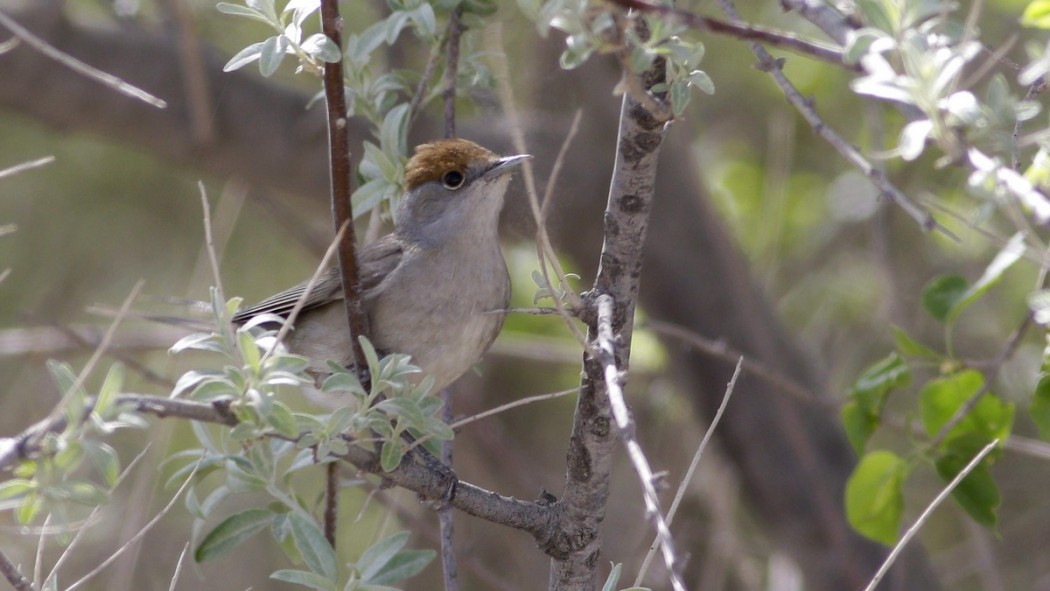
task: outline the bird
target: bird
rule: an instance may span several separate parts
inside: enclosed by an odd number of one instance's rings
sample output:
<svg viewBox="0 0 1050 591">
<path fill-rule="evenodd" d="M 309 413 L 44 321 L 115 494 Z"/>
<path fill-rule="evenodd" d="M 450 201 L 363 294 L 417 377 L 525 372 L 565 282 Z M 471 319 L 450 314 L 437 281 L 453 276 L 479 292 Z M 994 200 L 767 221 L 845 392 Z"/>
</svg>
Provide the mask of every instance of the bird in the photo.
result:
<svg viewBox="0 0 1050 591">
<path fill-rule="evenodd" d="M 418 145 L 405 167 L 404 195 L 394 213 L 394 231 L 360 248 L 358 256 L 364 308 L 368 316 L 372 342 L 378 352 L 407 354 L 424 375 L 433 379 L 432 392 L 439 392 L 473 367 L 489 348 L 502 328 L 511 293 L 510 276 L 499 245 L 498 220 L 512 174 L 530 155 L 501 156 L 467 139 L 453 138 Z M 328 359 L 349 367 L 353 360 L 339 267 L 324 270 L 309 293 L 285 343 L 290 352 L 308 357 L 310 371 L 318 378 L 326 373 Z M 287 317 L 310 283 L 305 282 L 238 311 L 231 320 L 239 325 L 262 313 Z"/>
</svg>

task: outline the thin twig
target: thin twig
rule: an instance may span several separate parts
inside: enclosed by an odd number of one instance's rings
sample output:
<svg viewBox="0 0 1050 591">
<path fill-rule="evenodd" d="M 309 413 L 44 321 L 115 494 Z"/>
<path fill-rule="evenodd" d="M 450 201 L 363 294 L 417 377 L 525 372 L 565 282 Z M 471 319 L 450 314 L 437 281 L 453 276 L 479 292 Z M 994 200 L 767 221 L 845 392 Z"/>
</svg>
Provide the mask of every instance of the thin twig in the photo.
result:
<svg viewBox="0 0 1050 591">
<path fill-rule="evenodd" d="M 115 561 L 120 556 L 143 537 L 170 511 L 193 480 L 201 464 L 200 459 L 189 475 L 165 507 L 136 534 L 94 569 L 68 587 L 64 591 L 73 591 L 86 583 Z"/>
<path fill-rule="evenodd" d="M 221 276 L 220 267 L 212 233 L 212 228 L 210 208 L 206 190 L 203 181 L 198 181 L 198 185 L 203 211 L 203 220 L 205 236 L 205 243 L 206 251 L 208 255 L 213 276 L 214 285 L 218 295 L 219 302 L 226 303 Z"/>
<path fill-rule="evenodd" d="M 335 499 L 338 494 L 338 487 L 339 483 L 338 476 L 338 463 L 333 461 L 326 464 L 325 479 L 325 494 L 326 502 L 324 508 L 323 524 L 325 537 L 334 550 L 336 546 L 336 540 L 338 516 L 338 503 L 334 502 L 327 502 L 328 499 Z"/>
<path fill-rule="evenodd" d="M 745 357 L 741 351 L 732 348 L 722 341 L 715 341 L 683 327 L 662 321 L 649 319 L 640 326 L 661 334 L 675 338 L 704 353 L 729 362 L 742 359 L 743 370 L 803 402 L 837 408 L 838 403 L 815 395 L 811 390 L 787 376 L 770 369 L 761 363 Z"/>
<path fill-rule="evenodd" d="M 692 479 L 703 453 L 720 421 L 726 407 L 735 389 L 735 385 L 743 367 L 744 357 L 740 356 L 733 374 L 727 385 L 723 399 L 711 423 L 705 433 L 677 490 L 666 517 L 668 528 L 672 524 L 678 508 Z M 644 559 L 634 582 L 634 587 L 640 587 L 653 557 L 662 544 L 658 535 L 651 545 Z"/>
<path fill-rule="evenodd" d="M 52 154 L 38 159 L 29 161 L 15 165 L 5 169 L 0 169 L 0 179 L 15 175 L 28 170 L 44 166 L 55 161 L 55 158 Z"/>
<path fill-rule="evenodd" d="M 187 541 L 177 561 L 175 569 L 173 573 L 171 581 L 169 585 L 169 591 L 175 591 L 179 577 L 189 549 L 189 544 Z"/>
<path fill-rule="evenodd" d="M 11 562 L 4 551 L 0 550 L 0 572 L 16 591 L 35 591 L 33 584 L 22 574 L 17 565 Z"/>
<path fill-rule="evenodd" d="M 50 523 L 52 515 L 48 513 L 45 518 L 41 528 L 34 561 L 33 578 L 32 580 L 38 583 L 42 580 L 43 562 L 43 557 Z"/>
<path fill-rule="evenodd" d="M 68 559 L 72 558 L 77 547 L 103 507 L 99 506 L 94 508 L 85 521 L 84 526 L 80 528 L 55 562 L 43 583 L 43 587 L 49 586 L 51 580 L 57 576 L 59 570 Z M 116 490 L 139 463 L 147 455 L 153 444 L 147 444 L 127 465 L 115 481 L 111 491 Z"/>
<path fill-rule="evenodd" d="M 740 22 L 728 22 L 694 13 L 668 5 L 656 4 L 643 0 L 613 0 L 614 3 L 626 8 L 646 13 L 656 14 L 673 22 L 678 22 L 697 30 L 711 32 L 787 50 L 823 61 L 854 71 L 860 71 L 859 65 L 851 65 L 846 63 L 840 48 L 800 38 L 791 33 L 772 30 Z"/>
<path fill-rule="evenodd" d="M 331 243 L 297 301 L 285 319 L 273 342 L 262 358 L 260 364 L 264 363 L 275 351 L 279 345 L 293 328 L 300 313 L 324 271 L 329 267 L 330 261 L 335 254 L 338 246 L 342 241 L 344 229 L 341 228 Z"/>
<path fill-rule="evenodd" d="M 440 542 L 444 591 L 458 591 L 458 567 L 453 542 L 454 525 L 453 512 L 452 506 L 446 503 L 438 509 Z M 442 419 L 448 424 L 453 418 L 450 391 L 447 387 L 441 391 L 441 397 L 444 402 Z M 441 441 L 441 462 L 451 469 L 453 465 L 453 448 L 451 440 Z"/>
<path fill-rule="evenodd" d="M 561 391 L 531 396 L 506 403 L 494 408 L 460 419 L 454 422 L 449 423 L 449 426 L 452 430 L 457 432 L 465 426 L 478 421 L 501 413 L 517 407 L 554 399 L 577 393 L 579 388 L 574 388 Z M 429 440 L 432 436 L 426 435 L 415 440 L 405 451 L 410 451 Z"/>
<path fill-rule="evenodd" d="M 46 56 L 62 64 L 76 72 L 101 83 L 124 95 L 137 99 L 150 105 L 161 109 L 166 108 L 167 103 L 163 100 L 116 77 L 91 66 L 59 50 L 21 25 L 0 10 L 0 23 L 20 39 Z"/>
<path fill-rule="evenodd" d="M 109 346 L 113 339 L 117 328 L 127 314 L 133 301 L 137 298 L 144 284 L 144 280 L 139 280 L 125 299 L 117 315 L 91 356 L 69 389 L 62 393 L 62 399 L 52 410 L 47 417 L 40 424 L 54 424 L 63 419 L 66 406 L 68 402 L 83 385 L 87 378 Z M 29 446 L 34 446 L 42 436 L 46 433 L 45 429 L 30 437 Z"/>
<path fill-rule="evenodd" d="M 1012 134 L 1011 157 L 1011 168 L 1016 171 L 1019 169 L 1019 147 L 1018 143 L 1022 121 L 1018 118 L 1015 122 Z M 1047 85 L 1045 78 L 1041 76 L 1030 85 L 1023 100 L 1024 101 L 1030 101 L 1032 97 L 1046 89 Z"/>
<path fill-rule="evenodd" d="M 1017 350 L 1027 331 L 1034 321 L 1033 315 L 1030 311 L 1010 336 L 1008 340 L 988 370 L 983 373 L 983 384 L 955 413 L 940 429 L 928 445 L 928 449 L 937 449 L 953 429 L 967 416 L 971 413 L 982 397 L 990 391 L 992 383 L 1005 362 L 1011 358 Z"/>
<path fill-rule="evenodd" d="M 985 446 L 953 479 L 937 496 L 922 513 L 916 521 L 904 534 L 867 585 L 864 591 L 873 591 L 906 546 L 924 524 L 932 513 L 968 474 L 977 467 L 983 458 L 998 445 L 1000 440 L 996 439 Z"/>
<path fill-rule="evenodd" d="M 613 301 L 610 295 L 602 294 L 597 297 L 597 356 L 602 365 L 606 389 L 614 418 L 628 455 L 641 483 L 647 516 L 653 523 L 672 586 L 677 591 L 686 591 L 679 571 L 674 543 L 667 520 L 661 512 L 659 499 L 654 484 L 655 476 L 635 436 L 635 425 L 625 402 L 621 385 L 621 375 L 616 363 L 617 356 L 614 347 L 614 338 L 612 326 Z"/>
<path fill-rule="evenodd" d="M 449 17 L 447 45 L 448 54 L 446 62 L 445 79 L 445 88 L 443 92 L 445 125 L 444 138 L 456 138 L 455 111 L 455 103 L 456 99 L 461 36 L 465 29 L 461 20 L 462 12 L 462 5 L 457 5 Z"/>
<path fill-rule="evenodd" d="M 452 25 L 451 18 L 441 40 L 437 45 L 433 47 L 427 61 L 410 103 L 409 110 L 409 119 L 410 123 L 415 120 L 418 115 L 421 106 L 426 95 L 427 86 L 432 78 L 438 62 L 443 52 L 448 39 L 449 29 Z"/>
<path fill-rule="evenodd" d="M 958 238 L 946 228 L 939 224 L 933 216 L 903 193 L 891 182 L 883 171 L 869 162 L 855 146 L 851 144 L 830 126 L 826 124 L 814 108 L 811 100 L 805 98 L 787 78 L 782 71 L 783 60 L 774 59 L 765 48 L 753 40 L 749 45 L 752 52 L 758 60 L 758 69 L 769 73 L 789 101 L 810 125 L 816 134 L 826 141 L 844 158 L 865 175 L 881 192 L 883 196 L 897 204 L 926 231 L 936 230 L 958 243 Z M 738 23 L 742 21 L 731 0 L 719 0 L 719 5 L 731 21 Z"/>
<path fill-rule="evenodd" d="M 569 299 L 568 306 L 557 297 L 552 297 L 555 306 L 566 325 L 577 341 L 584 347 L 588 346 L 586 338 L 570 319 L 570 315 L 565 308 L 576 309 L 581 305 L 578 295 L 569 288 L 566 275 L 554 250 L 546 226 L 541 222 L 542 217 L 533 165 L 531 160 L 526 160 L 523 164 L 523 177 L 531 211 L 537 224 L 536 239 L 541 271 L 546 281 L 551 285 L 546 266 L 548 262 L 552 266 L 559 285 Z M 527 151 L 522 122 L 517 114 L 508 63 L 505 52 L 498 52 L 502 58 L 493 62 L 500 98 L 509 123 L 513 143 L 517 151 L 523 153 Z M 553 184 L 556 179 L 550 178 L 547 183 Z M 572 138 L 567 136 L 566 143 Z M 561 168 L 556 162 L 555 168 Z"/>
</svg>

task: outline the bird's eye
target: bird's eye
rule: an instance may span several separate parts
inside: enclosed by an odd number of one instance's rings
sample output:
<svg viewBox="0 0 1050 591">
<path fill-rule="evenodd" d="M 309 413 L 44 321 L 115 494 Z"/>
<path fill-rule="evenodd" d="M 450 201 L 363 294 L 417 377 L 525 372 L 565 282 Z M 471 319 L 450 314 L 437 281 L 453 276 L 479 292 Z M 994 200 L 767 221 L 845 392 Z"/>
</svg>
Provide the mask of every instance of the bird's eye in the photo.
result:
<svg viewBox="0 0 1050 591">
<path fill-rule="evenodd" d="M 449 189 L 457 189 L 463 185 L 465 177 L 461 172 L 454 170 L 445 173 L 441 178 L 443 186 Z"/>
</svg>

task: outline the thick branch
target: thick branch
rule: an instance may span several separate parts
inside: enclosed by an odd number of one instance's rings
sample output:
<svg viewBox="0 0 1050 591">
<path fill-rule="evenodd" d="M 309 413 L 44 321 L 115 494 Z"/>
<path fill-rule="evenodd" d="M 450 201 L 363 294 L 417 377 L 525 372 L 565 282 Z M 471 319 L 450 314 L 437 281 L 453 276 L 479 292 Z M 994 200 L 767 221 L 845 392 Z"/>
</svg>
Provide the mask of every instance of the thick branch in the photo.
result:
<svg viewBox="0 0 1050 591">
<path fill-rule="evenodd" d="M 593 292 L 611 296 L 616 304 L 612 316 L 612 328 L 621 340 L 615 365 L 626 370 L 628 366 L 634 311 L 638 295 L 642 253 L 654 191 L 657 154 L 665 132 L 665 121 L 654 117 L 639 101 L 626 93 L 622 102 L 616 158 L 605 216 L 605 239 Z M 566 523 L 562 533 L 569 553 L 552 561 L 551 589 L 591 591 L 596 585 L 596 569 L 601 546 L 598 534 L 605 514 L 615 437 L 601 363 L 589 353 L 584 357 L 584 370 L 567 457 L 566 490 L 560 504 L 564 506 Z M 647 90 L 662 78 L 662 73 L 647 72 L 643 84 Z M 590 323 L 588 341 L 593 342 L 597 336 L 595 321 Z M 659 60 L 653 70 L 661 68 Z"/>
<path fill-rule="evenodd" d="M 457 482 L 453 496 L 448 498 L 449 484 L 445 474 L 435 471 L 409 454 L 398 468 L 390 472 L 382 472 L 377 454 L 352 444 L 348 453 L 339 457 L 365 472 L 381 476 L 384 480 L 415 492 L 424 500 L 450 502 L 452 506 L 469 514 L 494 523 L 519 529 L 531 533 L 540 545 L 546 545 L 553 536 L 560 516 L 560 509 L 544 500 L 532 502 L 506 497 L 466 482 Z M 230 410 L 227 403 L 207 403 L 142 395 L 120 395 L 116 404 L 132 406 L 138 412 L 164 418 L 178 418 L 230 426 L 238 425 L 238 420 Z M 65 428 L 65 419 L 48 424 L 38 423 L 17 436 L 0 440 L 0 470 L 7 469 L 16 462 L 33 457 L 39 450 L 31 449 L 25 444 L 44 431 L 56 431 Z"/>
</svg>

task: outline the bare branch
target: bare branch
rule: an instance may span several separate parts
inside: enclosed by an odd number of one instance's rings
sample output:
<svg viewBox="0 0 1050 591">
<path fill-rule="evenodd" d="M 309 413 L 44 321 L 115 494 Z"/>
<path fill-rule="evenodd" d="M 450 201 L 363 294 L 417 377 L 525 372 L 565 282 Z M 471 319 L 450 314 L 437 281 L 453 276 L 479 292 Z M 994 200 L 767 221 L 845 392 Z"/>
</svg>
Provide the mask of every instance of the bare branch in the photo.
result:
<svg viewBox="0 0 1050 591">
<path fill-rule="evenodd" d="M 21 25 L 16 21 L 4 13 L 0 11 L 0 24 L 9 30 L 17 37 L 43 54 L 76 72 L 101 83 L 124 95 L 137 99 L 150 105 L 161 109 L 166 108 L 167 102 L 116 77 L 91 66 L 59 50 Z"/>
<path fill-rule="evenodd" d="M 650 112 L 630 94 L 625 93 L 622 104 L 615 165 L 605 215 L 605 236 L 600 265 L 592 294 L 611 296 L 613 304 L 611 327 L 620 340 L 615 359 L 616 366 L 626 372 L 630 353 L 632 326 L 642 267 L 641 255 L 645 240 L 654 192 L 657 157 L 666 129 L 666 121 Z M 605 514 L 615 437 L 611 424 L 613 420 L 601 362 L 589 351 L 584 354 L 584 368 L 568 451 L 565 493 L 561 500 L 567 520 L 563 525 L 561 545 L 552 562 L 551 587 L 560 591 L 591 591 L 597 584 L 595 558 L 601 550 L 599 531 Z M 662 63 L 656 59 L 652 68 L 643 75 L 642 85 L 647 89 L 663 80 Z M 598 334 L 595 314 L 588 309 L 588 342 L 594 342 Z"/>
<path fill-rule="evenodd" d="M 455 111 L 455 102 L 456 98 L 461 35 L 466 30 L 461 20 L 462 12 L 462 5 L 457 5 L 450 15 L 448 27 L 447 47 L 448 51 L 445 75 L 445 88 L 443 92 L 444 110 L 445 138 L 456 138 Z"/>
<path fill-rule="evenodd" d="M 638 475 L 642 488 L 647 517 L 652 521 L 657 533 L 657 546 L 661 549 L 672 587 L 677 591 L 685 591 L 678 565 L 675 548 L 668 521 L 663 515 L 654 483 L 656 478 L 635 435 L 635 424 L 625 401 L 621 384 L 623 377 L 616 363 L 617 356 L 612 327 L 613 301 L 609 295 L 603 294 L 597 297 L 597 355 L 602 365 L 606 391 L 619 434 L 625 445 L 629 459 Z"/>
</svg>

